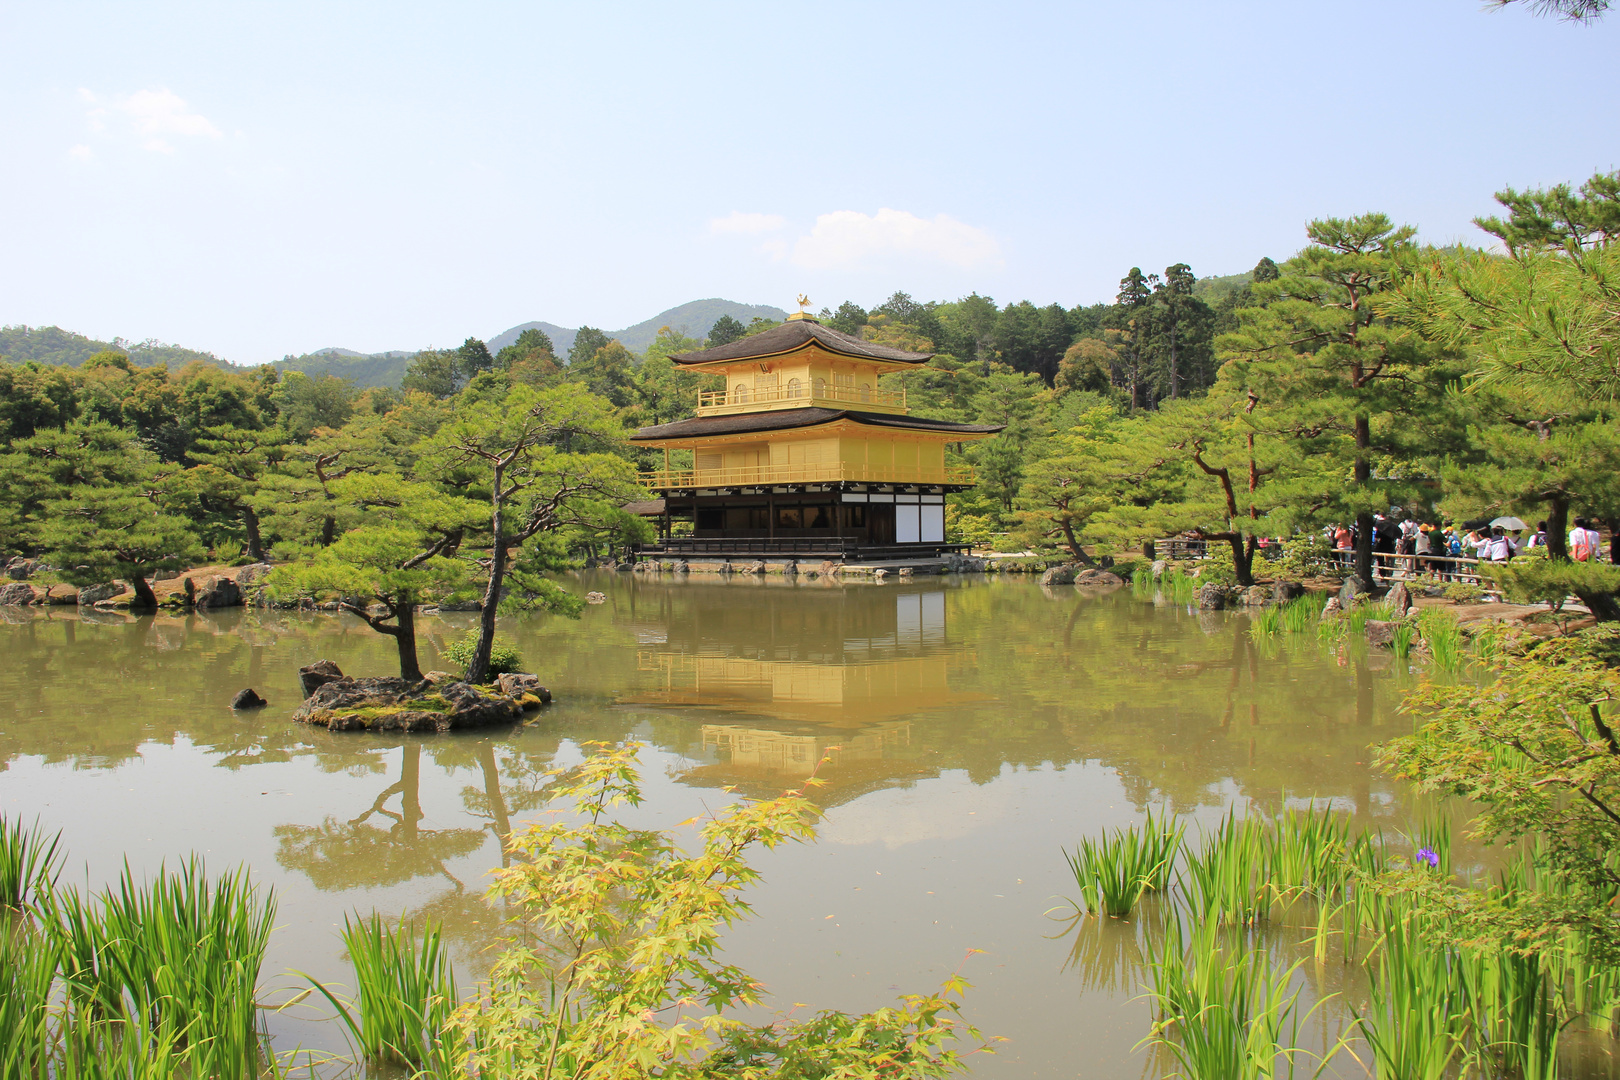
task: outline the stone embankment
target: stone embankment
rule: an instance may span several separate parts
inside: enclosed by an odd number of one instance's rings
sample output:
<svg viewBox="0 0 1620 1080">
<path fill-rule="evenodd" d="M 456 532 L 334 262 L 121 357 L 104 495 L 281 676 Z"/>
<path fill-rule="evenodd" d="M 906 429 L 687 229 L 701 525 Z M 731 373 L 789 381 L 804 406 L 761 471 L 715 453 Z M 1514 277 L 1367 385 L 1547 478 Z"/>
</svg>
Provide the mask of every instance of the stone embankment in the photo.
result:
<svg viewBox="0 0 1620 1080">
<path fill-rule="evenodd" d="M 158 574 L 148 581 L 160 608 L 186 608 L 205 610 L 253 604 L 261 600 L 263 586 L 271 568 L 269 564 L 260 563 L 237 567 L 215 565 Z M 57 584 L 44 584 L 30 580 L 55 571 L 38 561 L 18 557 L 6 565 L 5 571 L 11 582 L 0 587 L 0 606 L 76 605 L 83 608 L 126 609 L 134 604 L 135 592 L 128 582 L 120 580 L 80 587 Z"/>
<path fill-rule="evenodd" d="M 306 697 L 292 719 L 336 731 L 436 732 L 514 723 L 526 712 L 552 700 L 549 692 L 533 674 L 502 674 L 493 688 L 473 686 L 443 672 L 433 672 L 418 682 L 395 677 L 355 678 L 344 675 L 333 661 L 323 660 L 300 669 L 300 681 Z"/>
<path fill-rule="evenodd" d="M 1124 579 L 1108 570 L 1096 567 L 1087 567 L 1077 563 L 1070 563 L 1049 568 L 1042 575 L 1040 580 L 1041 586 L 1073 585 L 1084 588 L 1110 588 L 1125 585 Z"/>
<path fill-rule="evenodd" d="M 616 570 L 641 574 L 700 574 L 817 579 L 856 579 L 881 581 L 887 578 L 962 573 L 981 573 L 993 569 L 988 559 L 952 553 L 942 557 L 850 563 L 834 560 L 817 560 L 792 557 L 766 558 L 716 556 L 683 558 L 645 558 L 633 563 L 617 563 Z"/>
</svg>

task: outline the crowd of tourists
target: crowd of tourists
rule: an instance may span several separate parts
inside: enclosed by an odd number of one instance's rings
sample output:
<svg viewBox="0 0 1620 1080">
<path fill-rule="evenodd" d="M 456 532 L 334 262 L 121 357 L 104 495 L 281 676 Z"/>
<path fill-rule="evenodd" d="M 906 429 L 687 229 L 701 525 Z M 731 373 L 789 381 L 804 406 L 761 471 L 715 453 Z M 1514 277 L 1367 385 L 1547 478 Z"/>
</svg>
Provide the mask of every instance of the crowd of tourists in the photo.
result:
<svg viewBox="0 0 1620 1080">
<path fill-rule="evenodd" d="M 1534 530 L 1513 527 L 1514 522 L 1469 527 L 1448 521 L 1437 525 L 1394 513 L 1374 515 L 1373 550 L 1376 568 L 1386 577 L 1399 563 L 1419 572 L 1426 570 L 1447 580 L 1474 563 L 1506 563 L 1523 551 L 1548 545 L 1546 521 L 1539 522 Z M 1566 539 L 1570 559 L 1583 562 L 1601 559 L 1601 535 L 1586 518 L 1577 518 Z M 1353 564 L 1358 537 L 1355 523 L 1332 526 L 1323 531 L 1334 549 L 1338 561 L 1347 567 Z"/>
</svg>

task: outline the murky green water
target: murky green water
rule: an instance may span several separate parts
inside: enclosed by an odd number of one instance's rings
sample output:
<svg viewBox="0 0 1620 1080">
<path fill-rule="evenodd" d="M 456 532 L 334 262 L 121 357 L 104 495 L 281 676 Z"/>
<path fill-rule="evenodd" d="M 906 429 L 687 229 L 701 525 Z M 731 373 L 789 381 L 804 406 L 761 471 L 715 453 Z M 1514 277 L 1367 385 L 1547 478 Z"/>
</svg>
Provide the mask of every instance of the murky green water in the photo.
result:
<svg viewBox="0 0 1620 1080">
<path fill-rule="evenodd" d="M 1137 820 L 1143 807 L 1166 804 L 1207 823 L 1233 803 L 1330 800 L 1369 827 L 1403 828 L 1411 810 L 1400 786 L 1369 769 L 1367 747 L 1409 727 L 1393 706 L 1415 676 L 1402 661 L 1303 642 L 1257 647 L 1241 613 L 1202 614 L 1132 596 L 1044 590 L 1028 580 L 931 579 L 884 585 L 661 579 L 598 573 L 577 583 L 608 595 L 578 622 L 541 616 L 504 625 L 558 701 L 516 729 L 415 738 L 326 733 L 290 723 L 300 665 L 325 656 L 355 674 L 389 673 L 391 643 L 348 617 L 241 611 L 143 619 L 0 608 L 0 810 L 64 830 L 72 877 L 99 885 L 128 857 L 139 869 L 196 849 L 218 867 L 244 860 L 281 901 L 267 973 L 296 969 L 343 981 L 336 931 L 346 911 L 427 912 L 448 924 L 464 986 L 481 970 L 497 919 L 481 900 L 487 870 L 502 858 L 495 836 L 535 816 L 544 770 L 579 757 L 579 741 L 633 737 L 646 741 L 644 824 L 671 826 L 726 801 L 726 785 L 750 794 L 780 792 L 830 755 L 817 796 L 828 809 L 819 844 L 765 855 L 754 920 L 729 935 L 730 958 L 763 979 L 779 1004 L 866 1010 L 935 983 L 966 960 L 971 1020 L 1010 1041 L 977 1072 L 992 1077 L 1140 1076 L 1148 1007 L 1105 973 L 1118 956 L 1105 941 L 1076 945 L 1050 913 L 1073 888 L 1059 851 L 1081 835 Z M 272 1023 L 282 1045 L 330 1045 L 337 1033 L 283 1014 Z M 424 666 L 473 618 L 425 619 Z M 226 702 L 245 685 L 271 699 L 268 710 L 234 715 Z"/>
</svg>

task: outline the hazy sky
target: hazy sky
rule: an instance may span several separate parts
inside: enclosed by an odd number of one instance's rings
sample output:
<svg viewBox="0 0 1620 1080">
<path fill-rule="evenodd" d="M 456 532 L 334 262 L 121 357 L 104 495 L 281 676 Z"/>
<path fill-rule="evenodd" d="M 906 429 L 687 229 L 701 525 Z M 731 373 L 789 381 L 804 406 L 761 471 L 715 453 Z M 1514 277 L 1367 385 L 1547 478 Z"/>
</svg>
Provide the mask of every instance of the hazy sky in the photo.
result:
<svg viewBox="0 0 1620 1080">
<path fill-rule="evenodd" d="M 1187 261 L 1199 275 L 1235 272 L 1298 249 L 1308 218 L 1382 209 L 1434 241 L 1482 239 L 1470 224 L 1500 187 L 1576 181 L 1620 165 L 1620 12 L 1589 28 L 1461 0 L 1096 3 L 617 4 L 613 3 L 90 3 L 1 0 L 0 323 L 54 324 L 98 337 L 160 338 L 249 363 L 337 344 L 366 351 L 451 344 L 531 319 L 615 329 L 687 300 L 715 296 L 787 307 L 801 290 L 817 304 L 874 303 L 899 288 L 925 300 L 980 294 L 1069 305 L 1111 299 L 1125 270 Z"/>
</svg>

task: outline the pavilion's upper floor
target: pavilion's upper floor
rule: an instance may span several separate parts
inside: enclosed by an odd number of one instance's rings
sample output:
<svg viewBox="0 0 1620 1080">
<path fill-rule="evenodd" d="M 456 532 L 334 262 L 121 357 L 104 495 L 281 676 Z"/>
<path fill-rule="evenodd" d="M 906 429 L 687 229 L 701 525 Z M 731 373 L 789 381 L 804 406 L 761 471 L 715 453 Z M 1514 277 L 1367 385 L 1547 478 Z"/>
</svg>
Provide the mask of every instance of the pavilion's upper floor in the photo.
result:
<svg viewBox="0 0 1620 1080">
<path fill-rule="evenodd" d="M 699 394 L 698 416 L 714 416 L 813 407 L 854 408 L 864 412 L 906 415 L 907 409 L 905 390 L 880 388 L 879 379 L 883 373 L 918 369 L 930 359 L 932 354 L 911 352 L 874 343 L 831 329 L 802 314 L 768 331 L 699 352 L 675 355 L 671 359 L 685 369 L 709 372 L 724 378 L 725 388 Z"/>
</svg>

